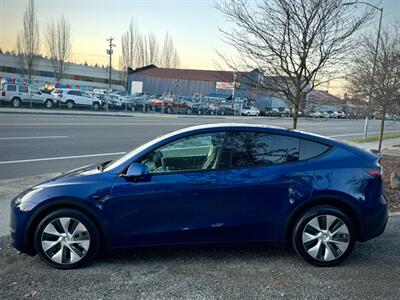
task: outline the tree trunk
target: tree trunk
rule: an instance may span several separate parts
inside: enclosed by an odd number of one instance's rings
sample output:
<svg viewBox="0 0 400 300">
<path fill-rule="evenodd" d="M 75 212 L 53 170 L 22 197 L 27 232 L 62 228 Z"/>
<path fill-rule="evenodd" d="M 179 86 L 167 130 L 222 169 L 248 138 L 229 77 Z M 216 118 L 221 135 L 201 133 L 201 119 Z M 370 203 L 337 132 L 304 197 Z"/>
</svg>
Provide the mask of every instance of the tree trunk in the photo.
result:
<svg viewBox="0 0 400 300">
<path fill-rule="evenodd" d="M 379 142 L 378 151 L 381 152 L 383 137 L 384 131 L 384 127 L 386 111 L 386 105 L 384 105 L 382 109 L 381 121 L 380 132 Z"/>
<path fill-rule="evenodd" d="M 292 125 L 292 129 L 297 129 L 298 113 L 299 112 L 300 100 L 301 99 L 300 95 L 297 94 L 295 100 L 295 102 L 293 108 L 292 120 L 293 119 Z"/>
</svg>

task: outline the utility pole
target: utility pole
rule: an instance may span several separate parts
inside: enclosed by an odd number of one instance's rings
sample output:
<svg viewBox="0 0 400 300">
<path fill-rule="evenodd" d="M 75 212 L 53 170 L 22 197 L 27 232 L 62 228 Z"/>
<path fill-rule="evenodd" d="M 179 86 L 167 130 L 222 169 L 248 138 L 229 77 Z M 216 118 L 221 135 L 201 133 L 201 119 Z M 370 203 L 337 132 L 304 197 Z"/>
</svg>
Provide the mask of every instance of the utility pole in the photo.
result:
<svg viewBox="0 0 400 300">
<path fill-rule="evenodd" d="M 113 42 L 114 38 L 112 37 L 111 37 L 106 40 L 109 42 L 109 48 L 107 49 L 107 53 L 109 56 L 109 91 L 113 90 L 112 89 L 112 61 L 113 47 L 116 47 L 115 43 L 114 45 Z M 106 102 L 106 108 L 108 112 L 108 99 Z"/>
</svg>

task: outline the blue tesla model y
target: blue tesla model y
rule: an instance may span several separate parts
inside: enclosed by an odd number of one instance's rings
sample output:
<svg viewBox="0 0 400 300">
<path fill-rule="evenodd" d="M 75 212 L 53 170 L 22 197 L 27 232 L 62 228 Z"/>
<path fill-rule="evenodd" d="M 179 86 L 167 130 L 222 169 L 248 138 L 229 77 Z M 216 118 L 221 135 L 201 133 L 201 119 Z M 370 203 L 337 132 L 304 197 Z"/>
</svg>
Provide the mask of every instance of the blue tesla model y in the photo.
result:
<svg viewBox="0 0 400 300">
<path fill-rule="evenodd" d="M 387 220 L 387 202 L 383 194 L 382 171 L 378 155 L 356 148 L 341 142 L 298 131 L 257 125 L 237 124 L 215 124 L 192 127 L 174 132 L 155 139 L 115 161 L 76 169 L 25 191 L 11 201 L 11 239 L 15 248 L 31 255 L 38 254 L 49 266 L 66 269 L 79 267 L 95 257 L 100 249 L 132 246 L 221 242 L 287 242 L 306 261 L 317 266 L 333 266 L 344 260 L 351 252 L 356 241 L 366 241 L 383 233 Z"/>
</svg>

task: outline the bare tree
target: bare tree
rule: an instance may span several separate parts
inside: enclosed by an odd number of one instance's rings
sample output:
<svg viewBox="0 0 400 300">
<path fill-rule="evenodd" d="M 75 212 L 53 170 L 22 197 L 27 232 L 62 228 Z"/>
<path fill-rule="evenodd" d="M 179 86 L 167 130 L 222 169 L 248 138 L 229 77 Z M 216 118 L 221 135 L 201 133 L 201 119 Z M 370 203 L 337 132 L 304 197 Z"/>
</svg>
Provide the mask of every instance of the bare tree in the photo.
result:
<svg viewBox="0 0 400 300">
<path fill-rule="evenodd" d="M 371 106 L 380 111 L 381 118 L 380 135 L 378 150 L 381 151 L 385 120 L 385 116 L 387 112 L 399 104 L 400 98 L 400 25 L 398 22 L 397 24 L 388 29 L 384 29 L 380 39 L 376 60 L 375 73 L 372 75 L 372 66 L 374 61 L 375 49 L 376 45 L 375 36 L 371 35 L 364 36 L 360 43 L 360 50 L 354 58 L 354 62 L 352 66 L 351 73 L 348 77 L 350 85 L 350 90 L 354 96 L 366 100 L 370 93 L 372 101 Z"/>
<path fill-rule="evenodd" d="M 71 31 L 69 23 L 66 20 L 64 16 L 61 16 L 56 22 L 52 21 L 48 24 L 46 34 L 46 42 L 48 55 L 52 65 L 54 72 L 54 76 L 57 82 L 61 82 L 63 78 L 65 72 L 66 62 L 70 57 L 71 53 Z"/>
<path fill-rule="evenodd" d="M 125 72 L 128 67 L 133 68 L 137 66 L 138 58 L 139 46 L 141 42 L 141 36 L 139 30 L 135 21 L 131 19 L 128 29 L 121 37 L 121 48 L 122 53 L 120 57 L 120 66 Z"/>
<path fill-rule="evenodd" d="M 282 96 L 285 101 L 292 106 L 293 128 L 297 128 L 297 122 L 300 106 L 315 86 L 323 82 L 333 69 L 338 74 L 338 66 L 345 61 L 346 55 L 354 46 L 351 37 L 360 30 L 372 15 L 372 10 L 367 10 L 360 14 L 354 5 L 344 5 L 348 0 L 260 0 L 256 4 L 250 3 L 246 0 L 226 0 L 216 5 L 217 9 L 232 23 L 233 29 L 221 30 L 224 39 L 238 54 L 235 60 L 227 59 L 225 55 L 220 53 L 226 63 L 236 71 L 257 69 L 260 75 L 255 79 L 250 77 L 246 80 L 263 93 L 275 93 Z"/>
<path fill-rule="evenodd" d="M 180 59 L 172 38 L 168 32 L 167 32 L 165 36 L 163 45 L 161 50 L 160 55 L 159 63 L 161 67 L 170 68 L 175 68 L 180 67 Z"/>
<path fill-rule="evenodd" d="M 25 11 L 23 17 L 23 29 L 17 33 L 17 54 L 19 57 L 21 66 L 23 74 L 24 72 L 30 80 L 34 74 L 35 64 L 35 60 L 38 54 L 39 50 L 39 32 L 35 6 L 34 0 L 29 0 L 28 6 Z"/>
</svg>

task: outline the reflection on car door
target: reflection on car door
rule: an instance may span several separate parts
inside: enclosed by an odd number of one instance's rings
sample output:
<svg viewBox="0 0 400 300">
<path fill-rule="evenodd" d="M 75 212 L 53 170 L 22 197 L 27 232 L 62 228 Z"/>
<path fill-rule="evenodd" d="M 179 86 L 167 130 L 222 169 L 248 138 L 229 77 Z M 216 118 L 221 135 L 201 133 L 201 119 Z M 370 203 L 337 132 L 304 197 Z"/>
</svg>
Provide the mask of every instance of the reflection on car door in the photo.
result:
<svg viewBox="0 0 400 300">
<path fill-rule="evenodd" d="M 217 199 L 221 225 L 219 235 L 228 240 L 269 240 L 280 239 L 285 222 L 285 215 L 291 205 L 311 195 L 311 184 L 312 174 L 302 171 L 306 168 L 302 162 L 295 163 L 299 157 L 299 142 L 297 138 L 250 132 L 237 132 L 232 134 L 226 139 L 224 151 L 225 155 L 231 155 L 231 168 L 225 171 L 221 180 L 221 192 L 224 196 Z"/>
<path fill-rule="evenodd" d="M 218 226 L 216 201 L 221 195 L 219 190 L 222 171 L 217 168 L 221 142 L 210 136 L 199 136 L 198 140 L 189 138 L 169 144 L 146 155 L 138 161 L 148 166 L 152 174 L 148 180 L 141 182 L 133 182 L 123 177 L 117 177 L 114 183 L 111 197 L 107 202 L 105 208 L 111 217 L 110 222 L 114 234 L 118 239 L 119 245 L 130 244 L 167 243 L 198 242 L 212 240 Z"/>
</svg>

